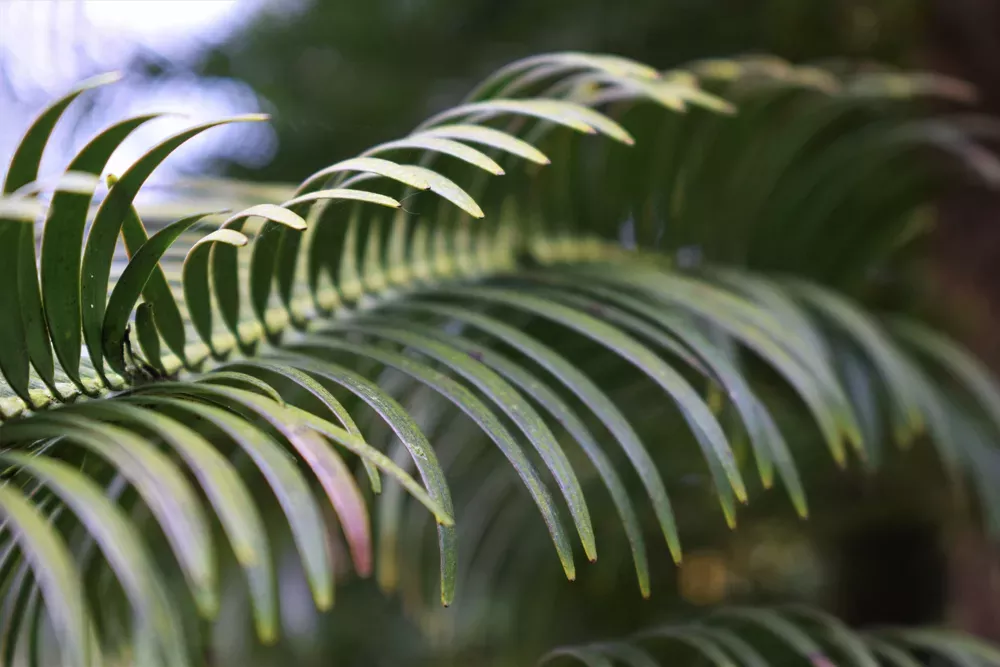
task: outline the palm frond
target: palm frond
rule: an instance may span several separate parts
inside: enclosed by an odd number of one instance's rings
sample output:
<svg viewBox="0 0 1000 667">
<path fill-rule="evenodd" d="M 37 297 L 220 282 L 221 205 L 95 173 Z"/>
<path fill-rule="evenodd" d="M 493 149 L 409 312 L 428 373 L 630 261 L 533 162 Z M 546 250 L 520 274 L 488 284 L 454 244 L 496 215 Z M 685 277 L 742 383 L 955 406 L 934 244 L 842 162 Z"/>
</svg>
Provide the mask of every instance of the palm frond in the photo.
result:
<svg viewBox="0 0 1000 667">
<path fill-rule="evenodd" d="M 318 610 L 334 602 L 335 515 L 358 575 L 375 572 L 384 590 L 400 589 L 410 608 L 423 607 L 423 540 L 428 516 L 437 524 L 440 600 L 445 606 L 485 593 L 512 546 L 542 520 L 567 579 L 577 577 L 576 544 L 594 561 L 605 516 L 624 527 L 641 595 L 651 590 L 645 507 L 629 490 L 636 476 L 673 561 L 682 560 L 681 529 L 668 490 L 687 474 L 705 475 L 729 527 L 752 494 L 780 480 L 800 516 L 809 511 L 798 458 L 824 444 L 837 464 L 878 465 L 883 431 L 904 447 L 928 433 L 955 482 L 971 479 L 994 526 L 1000 524 L 996 484 L 1000 388 L 966 351 L 917 324 L 871 313 L 857 302 L 873 272 L 895 260 L 930 192 L 925 186 L 970 171 L 993 184 L 996 160 L 975 142 L 983 125 L 920 112 L 912 98 L 926 96 L 962 101 L 969 91 L 948 79 L 891 72 L 836 75 L 762 58 L 704 62 L 663 74 L 623 58 L 563 52 L 529 59 L 499 71 L 460 105 L 431 118 L 410 134 L 310 175 L 280 204 L 260 202 L 261 193 L 209 182 L 203 187 L 247 208 L 227 213 L 137 209 L 136 197 L 156 167 L 188 140 L 223 123 L 262 120 L 244 116 L 193 127 L 154 146 L 109 186 L 96 208 L 91 203 L 111 153 L 153 115 L 114 124 L 83 148 L 54 186 L 37 177 L 42 152 L 60 115 L 76 97 L 111 78 L 87 82 L 42 113 L 13 156 L 0 203 L 0 292 L 1 456 L 7 467 L 0 507 L 6 518 L 0 577 L 11 605 L 44 603 L 68 665 L 125 652 L 144 664 L 192 662 L 205 632 L 192 618 L 216 618 L 221 564 L 230 551 L 245 574 L 258 636 L 264 643 L 277 639 L 276 580 L 260 488 L 274 492 Z M 811 416 L 805 433 L 781 428 L 778 403 Z M 9 617 L 10 662 L 23 614 Z M 614 515 L 593 501 L 598 485 L 611 496 Z M 942 148 L 957 160 L 920 159 Z M 369 506 L 377 510 L 376 540 L 371 537 Z M 112 573 L 112 594 L 95 572 Z M 44 218 L 37 266 L 37 218 Z"/>
<path fill-rule="evenodd" d="M 618 664 L 640 667 L 659 665 L 665 656 L 690 660 L 704 659 L 720 667 L 743 664 L 754 667 L 783 663 L 790 659 L 814 665 L 848 664 L 857 667 L 875 667 L 881 664 L 911 667 L 940 660 L 947 664 L 998 664 L 1000 652 L 986 642 L 960 632 L 935 628 L 882 628 L 870 631 L 855 631 L 830 614 L 808 607 L 789 605 L 775 608 L 723 607 L 709 612 L 696 620 L 668 623 L 642 630 L 628 639 L 559 647 L 544 655 L 538 664 L 582 664 L 588 667 L 607 667 Z"/>
</svg>

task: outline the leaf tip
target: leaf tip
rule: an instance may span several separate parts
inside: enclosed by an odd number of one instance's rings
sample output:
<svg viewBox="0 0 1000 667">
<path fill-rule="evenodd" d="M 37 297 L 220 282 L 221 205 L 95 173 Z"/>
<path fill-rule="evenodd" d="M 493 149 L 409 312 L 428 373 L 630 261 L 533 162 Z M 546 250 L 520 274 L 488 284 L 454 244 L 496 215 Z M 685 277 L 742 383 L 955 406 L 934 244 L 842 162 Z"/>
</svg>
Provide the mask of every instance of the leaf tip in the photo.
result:
<svg viewBox="0 0 1000 667">
<path fill-rule="evenodd" d="M 325 590 L 321 591 L 316 591 L 314 595 L 314 600 L 317 610 L 324 612 L 330 610 L 333 605 L 333 596 L 331 590 Z"/>
<path fill-rule="evenodd" d="M 272 646 L 277 643 L 278 638 L 278 634 L 272 622 L 268 622 L 258 626 L 257 631 L 258 637 L 261 643 L 267 646 Z"/>
<path fill-rule="evenodd" d="M 120 71 L 112 71 L 100 74 L 93 77 L 84 82 L 80 87 L 84 89 L 106 85 L 120 81 L 123 77 L 123 73 Z"/>
<path fill-rule="evenodd" d="M 232 118 L 232 122 L 265 122 L 271 120 L 271 115 L 264 113 L 255 113 L 251 114 L 246 114 Z"/>
</svg>

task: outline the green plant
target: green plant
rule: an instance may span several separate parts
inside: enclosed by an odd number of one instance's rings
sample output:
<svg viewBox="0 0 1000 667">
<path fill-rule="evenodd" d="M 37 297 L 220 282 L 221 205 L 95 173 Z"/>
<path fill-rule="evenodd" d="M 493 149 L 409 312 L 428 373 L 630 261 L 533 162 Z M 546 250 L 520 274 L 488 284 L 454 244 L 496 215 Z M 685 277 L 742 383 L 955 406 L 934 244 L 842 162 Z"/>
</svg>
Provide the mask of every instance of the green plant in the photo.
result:
<svg viewBox="0 0 1000 667">
<path fill-rule="evenodd" d="M 849 664 L 872 666 L 882 664 L 914 666 L 932 657 L 959 664 L 966 661 L 996 664 L 1000 657 L 995 648 L 973 637 L 934 629 L 886 628 L 868 632 L 856 632 L 826 613 L 805 607 L 791 605 L 780 608 L 719 608 L 695 622 L 668 624 L 643 630 L 626 641 L 613 641 L 557 648 L 542 658 L 541 664 L 561 658 L 573 659 L 590 667 L 605 667 L 617 663 L 637 667 L 646 667 L 659 664 L 654 656 L 665 645 L 677 645 L 720 666 L 732 664 L 733 658 L 746 665 L 772 665 L 776 655 L 791 655 L 812 665 Z M 759 649 L 761 639 L 771 641 L 766 659 Z"/>
<path fill-rule="evenodd" d="M 277 205 L 255 200 L 276 190 L 202 182 L 181 203 L 196 206 L 204 189 L 246 207 L 235 214 L 193 213 L 165 224 L 163 210 L 136 211 L 135 198 L 151 172 L 185 141 L 227 120 L 196 127 L 155 146 L 110 185 L 95 212 L 90 203 L 110 153 L 151 115 L 119 122 L 84 147 L 55 186 L 38 180 L 38 166 L 51 130 L 71 101 L 107 77 L 85 84 L 47 109 L 27 132 L 6 175 L 0 222 L 0 369 L 6 382 L 0 439 L 7 483 L 0 489 L 5 535 L 0 559 L 4 663 L 13 662 L 24 638 L 28 657 L 38 659 L 44 607 L 66 664 L 84 664 L 98 656 L 146 665 L 223 661 L 205 654 L 227 562 L 242 570 L 258 642 L 272 643 L 278 636 L 275 551 L 293 545 L 317 610 L 333 604 L 336 553 L 348 551 L 356 573 L 399 595 L 441 656 L 472 651 L 499 611 L 544 627 L 525 605 L 541 598 L 566 611 L 562 593 L 542 596 L 551 541 L 567 580 L 598 556 L 595 533 L 614 525 L 601 549 L 615 555 L 623 528 L 638 596 L 651 595 L 651 570 L 681 559 L 684 529 L 709 534 L 706 496 L 714 496 L 731 528 L 740 504 L 779 481 L 800 517 L 809 512 L 802 469 L 822 468 L 823 447 L 842 468 L 853 459 L 872 470 L 889 454 L 884 444 L 932 443 L 955 489 L 971 481 L 991 526 L 998 521 L 996 430 L 1000 424 L 1000 389 L 970 355 L 910 317 L 876 315 L 861 303 L 913 311 L 907 274 L 936 189 L 970 176 L 996 181 L 996 162 L 975 140 L 987 127 L 974 117 L 925 113 L 914 98 L 960 103 L 972 94 L 963 84 L 935 76 L 876 70 L 839 73 L 762 58 L 704 62 L 664 73 L 622 58 L 564 52 L 522 60 L 494 74 L 461 105 L 432 117 L 412 134 L 315 173 Z M 436 524 L 440 566 L 427 565 L 431 516 Z M 429 574 L 444 606 L 426 601 Z M 35 217 L 44 216 L 37 272 Z M 537 648 L 525 637 L 509 656 Z"/>
</svg>

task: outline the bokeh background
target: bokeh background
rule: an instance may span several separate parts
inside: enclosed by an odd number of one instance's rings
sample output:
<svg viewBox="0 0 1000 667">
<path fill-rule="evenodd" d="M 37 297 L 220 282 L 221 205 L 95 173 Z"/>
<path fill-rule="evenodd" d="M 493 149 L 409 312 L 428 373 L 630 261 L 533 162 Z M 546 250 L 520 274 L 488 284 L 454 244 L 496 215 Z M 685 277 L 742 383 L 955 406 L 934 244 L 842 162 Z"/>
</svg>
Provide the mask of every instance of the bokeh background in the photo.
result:
<svg viewBox="0 0 1000 667">
<path fill-rule="evenodd" d="M 272 123 L 231 126 L 192 141 L 160 170 L 144 196 L 168 191 L 176 182 L 208 173 L 268 182 L 295 182 L 327 164 L 407 131 L 423 118 L 456 102 L 483 76 L 513 59 L 543 51 L 570 49 L 618 53 L 665 69 L 697 58 L 768 52 L 796 62 L 873 61 L 952 74 L 975 84 L 983 111 L 1000 113 L 1000 2 L 985 0 L 0 0 L 0 155 L 8 155 L 35 112 L 78 79 L 117 68 L 127 74 L 125 80 L 74 108 L 44 165 L 59 167 L 98 128 L 124 116 L 153 110 L 179 113 L 134 135 L 112 161 L 111 171 L 122 169 L 153 141 L 191 123 L 235 113 L 262 111 L 272 115 Z M 946 618 L 980 634 L 1000 640 L 1000 558 L 971 525 L 935 510 L 935 495 L 893 476 L 891 467 L 878 479 L 858 479 L 834 491 L 809 525 L 752 520 L 728 543 L 693 551 L 679 575 L 678 592 L 693 605 L 713 603 L 749 586 L 760 585 L 774 593 L 826 586 L 825 599 L 849 622 L 860 624 L 931 622 Z M 950 329 L 1000 370 L 1000 198 L 980 189 L 956 192 L 939 204 L 941 222 L 934 233 L 928 283 L 936 299 L 952 306 Z M 377 621 L 381 610 L 373 606 L 355 618 L 343 618 L 335 633 L 346 642 L 355 627 Z M 866 501 L 856 512 L 847 498 Z"/>
</svg>

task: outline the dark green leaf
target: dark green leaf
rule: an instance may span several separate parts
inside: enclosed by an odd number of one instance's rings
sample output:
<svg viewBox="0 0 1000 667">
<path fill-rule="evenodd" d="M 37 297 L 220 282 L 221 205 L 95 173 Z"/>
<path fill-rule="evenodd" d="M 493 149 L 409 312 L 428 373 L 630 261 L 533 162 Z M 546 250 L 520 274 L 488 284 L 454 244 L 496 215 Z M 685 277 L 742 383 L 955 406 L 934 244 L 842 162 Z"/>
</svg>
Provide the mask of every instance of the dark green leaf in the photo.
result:
<svg viewBox="0 0 1000 667">
<path fill-rule="evenodd" d="M 212 213 L 201 213 L 177 221 L 163 228 L 146 241 L 134 252 L 130 261 L 115 285 L 108 301 L 102 327 L 103 353 L 110 366 L 120 374 L 125 371 L 124 338 L 130 315 L 144 289 L 158 267 L 159 260 L 181 234 Z M 162 299 L 151 300 L 147 294 L 146 302 L 153 306 L 158 328 L 173 352 L 185 360 L 183 320 L 166 320 L 160 316 L 166 308 Z M 169 301 L 177 307 L 171 296 Z M 163 326 L 169 322 L 171 326 Z"/>
<path fill-rule="evenodd" d="M 90 390 L 79 377 L 81 339 L 80 266 L 87 209 L 95 188 L 91 187 L 84 192 L 57 189 L 49 206 L 42 235 L 40 278 L 44 309 L 56 355 L 65 373 L 81 389 Z M 137 128 L 161 114 L 149 114 L 122 121 L 111 126 L 92 139 L 74 158 L 68 167 L 67 172 L 92 174 L 96 177 L 104 168 L 113 152 Z"/>
<path fill-rule="evenodd" d="M 253 115 L 210 122 L 188 129 L 161 142 L 146 153 L 124 173 L 111 189 L 99 208 L 89 233 L 84 251 L 82 266 L 82 311 L 84 339 L 94 368 L 104 381 L 101 333 L 107 296 L 108 281 L 117 238 L 125 218 L 139 190 L 157 166 L 176 149 L 190 139 L 206 130 L 226 123 L 265 120 L 267 116 Z"/>
</svg>

